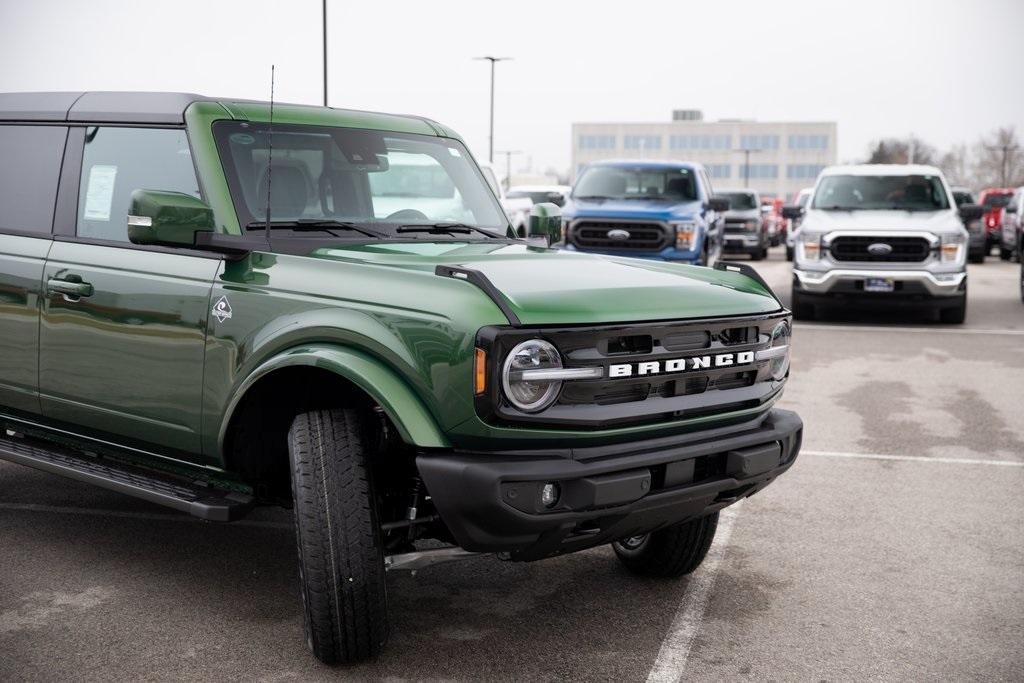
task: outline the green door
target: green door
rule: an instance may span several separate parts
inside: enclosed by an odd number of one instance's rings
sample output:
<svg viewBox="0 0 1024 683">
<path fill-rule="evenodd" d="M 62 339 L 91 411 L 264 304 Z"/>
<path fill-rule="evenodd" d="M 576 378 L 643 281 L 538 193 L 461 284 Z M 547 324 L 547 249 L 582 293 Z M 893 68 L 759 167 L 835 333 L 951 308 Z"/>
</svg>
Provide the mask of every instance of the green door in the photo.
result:
<svg viewBox="0 0 1024 683">
<path fill-rule="evenodd" d="M 0 412 L 33 415 L 39 413 L 38 382 L 38 343 L 40 288 L 45 259 L 52 243 L 51 235 L 58 182 L 67 133 L 65 126 L 0 125 Z"/>
<path fill-rule="evenodd" d="M 46 262 L 40 332 L 39 381 L 42 414 L 95 436 L 109 436 L 119 443 L 188 460 L 199 460 L 204 350 L 212 284 L 221 259 L 186 249 L 138 248 L 127 241 L 126 219 L 131 193 L 137 188 L 199 193 L 184 130 L 91 127 L 86 134 L 74 236 L 57 238 Z"/>
</svg>

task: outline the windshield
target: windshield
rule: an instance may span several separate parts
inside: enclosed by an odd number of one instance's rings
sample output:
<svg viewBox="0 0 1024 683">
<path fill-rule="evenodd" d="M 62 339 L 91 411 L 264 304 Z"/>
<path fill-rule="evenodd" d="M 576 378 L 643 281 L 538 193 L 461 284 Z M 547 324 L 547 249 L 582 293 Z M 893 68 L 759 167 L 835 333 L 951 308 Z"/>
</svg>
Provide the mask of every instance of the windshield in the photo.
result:
<svg viewBox="0 0 1024 683">
<path fill-rule="evenodd" d="M 650 199 L 677 201 L 694 201 L 698 199 L 694 172 L 687 168 L 668 168 L 601 166 L 592 166 L 584 171 L 573 192 L 573 197 L 580 199 Z"/>
<path fill-rule="evenodd" d="M 427 136 L 342 128 L 276 124 L 273 130 L 272 163 L 270 158 L 268 125 L 264 124 L 222 121 L 214 124 L 214 133 L 240 222 L 244 226 L 266 220 L 269 192 L 271 220 L 275 223 L 329 221 L 348 222 L 389 232 L 405 226 L 460 223 L 505 234 L 508 222 L 465 147 L 456 140 Z M 341 235 L 365 239 L 367 235 L 354 232 Z"/>
<path fill-rule="evenodd" d="M 813 208 L 840 210 L 889 210 L 934 211 L 950 208 L 940 177 L 928 175 L 899 175 L 877 176 L 853 175 L 830 175 L 822 178 L 814 194 Z"/>
<path fill-rule="evenodd" d="M 799 207 L 804 208 L 806 207 L 811 197 L 811 193 L 801 193 L 798 197 L 796 202 Z"/>
<path fill-rule="evenodd" d="M 739 192 L 722 192 L 721 195 L 729 199 L 730 203 L 730 210 L 748 210 L 756 208 L 758 205 L 756 197 L 753 193 Z"/>
<path fill-rule="evenodd" d="M 1007 194 L 990 194 L 985 197 L 983 204 L 984 208 L 1001 208 L 1005 207 L 1010 203 L 1011 195 Z"/>
</svg>

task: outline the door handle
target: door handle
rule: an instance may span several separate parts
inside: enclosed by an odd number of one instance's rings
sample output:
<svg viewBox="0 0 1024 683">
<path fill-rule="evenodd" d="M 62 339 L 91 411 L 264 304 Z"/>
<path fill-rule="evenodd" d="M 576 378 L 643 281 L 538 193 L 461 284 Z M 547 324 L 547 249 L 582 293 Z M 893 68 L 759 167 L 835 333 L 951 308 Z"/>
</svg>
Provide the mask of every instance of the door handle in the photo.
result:
<svg viewBox="0 0 1024 683">
<path fill-rule="evenodd" d="M 79 280 L 52 278 L 47 280 L 47 292 L 50 294 L 63 294 L 65 299 L 69 301 L 74 301 L 82 297 L 88 297 L 92 295 L 94 291 L 93 286 L 89 283 L 83 282 Z"/>
</svg>

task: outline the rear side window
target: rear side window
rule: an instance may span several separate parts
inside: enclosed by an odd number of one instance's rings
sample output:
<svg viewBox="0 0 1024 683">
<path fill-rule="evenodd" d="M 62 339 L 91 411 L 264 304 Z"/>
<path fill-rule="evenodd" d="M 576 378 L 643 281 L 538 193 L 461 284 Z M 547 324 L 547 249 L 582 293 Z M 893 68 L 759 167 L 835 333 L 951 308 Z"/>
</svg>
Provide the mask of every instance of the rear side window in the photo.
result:
<svg viewBox="0 0 1024 683">
<path fill-rule="evenodd" d="M 77 235 L 88 238 L 127 242 L 127 218 L 133 191 L 141 189 L 180 192 L 201 197 L 185 130 L 112 127 L 89 127 L 86 134 L 79 193 Z"/>
<path fill-rule="evenodd" d="M 67 128 L 60 126 L 24 126 L 0 125 L 0 230 L 8 232 L 38 233 L 47 235 L 51 233 L 58 181 L 67 133 Z"/>
</svg>

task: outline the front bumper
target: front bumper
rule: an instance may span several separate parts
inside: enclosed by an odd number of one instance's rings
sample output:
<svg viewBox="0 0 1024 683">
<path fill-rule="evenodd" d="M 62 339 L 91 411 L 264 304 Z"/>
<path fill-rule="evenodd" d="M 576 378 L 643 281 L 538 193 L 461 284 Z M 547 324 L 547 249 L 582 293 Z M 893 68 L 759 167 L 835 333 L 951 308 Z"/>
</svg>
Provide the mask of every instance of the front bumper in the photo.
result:
<svg viewBox="0 0 1024 683">
<path fill-rule="evenodd" d="M 479 453 L 457 452 L 421 453 L 416 462 L 436 509 L 457 543 L 468 551 L 507 553 L 515 560 L 532 560 L 600 545 L 713 513 L 764 488 L 794 463 L 801 444 L 802 422 L 794 412 L 774 409 L 742 424 L 623 444 L 576 448 Z M 545 483 L 556 483 L 561 493 L 558 504 L 547 510 L 540 502 L 539 493 Z"/>
<path fill-rule="evenodd" d="M 666 261 L 689 264 L 701 264 L 702 255 L 700 251 L 692 250 L 681 250 L 674 247 L 669 247 L 656 251 L 647 251 L 632 249 L 612 250 L 614 249 L 580 248 L 572 244 L 565 244 L 564 249 L 568 251 L 577 251 L 585 253 L 593 253 L 621 257 L 626 257 Z"/>
<path fill-rule="evenodd" d="M 884 279 L 893 280 L 899 288 L 931 297 L 954 297 L 963 295 L 967 272 L 938 273 L 922 270 L 857 269 L 839 268 L 822 271 L 807 271 L 794 268 L 794 284 L 800 291 L 811 294 L 855 293 L 867 279 Z"/>
<path fill-rule="evenodd" d="M 726 253 L 733 253 L 756 254 L 762 251 L 768 244 L 768 240 L 760 233 L 726 233 L 724 237 L 724 242 L 723 251 Z"/>
</svg>

